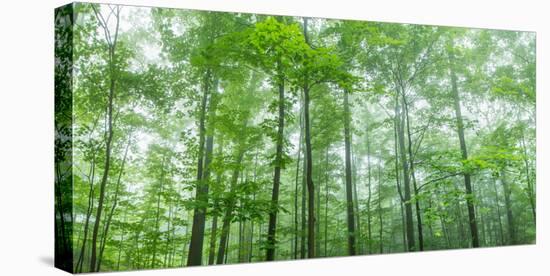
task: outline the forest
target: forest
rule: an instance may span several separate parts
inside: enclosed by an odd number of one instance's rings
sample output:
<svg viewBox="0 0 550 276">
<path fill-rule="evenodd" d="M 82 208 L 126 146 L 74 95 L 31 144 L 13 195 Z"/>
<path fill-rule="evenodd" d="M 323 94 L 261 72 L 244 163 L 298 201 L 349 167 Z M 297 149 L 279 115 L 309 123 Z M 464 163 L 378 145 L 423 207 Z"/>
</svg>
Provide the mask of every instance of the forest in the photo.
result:
<svg viewBox="0 0 550 276">
<path fill-rule="evenodd" d="M 55 203 L 56 264 L 76 273 L 166 268 L 388 253 L 533 244 L 536 240 L 536 138 L 535 33 L 527 32 L 190 10 L 78 3 L 55 10 L 55 106 L 56 110 Z"/>
</svg>

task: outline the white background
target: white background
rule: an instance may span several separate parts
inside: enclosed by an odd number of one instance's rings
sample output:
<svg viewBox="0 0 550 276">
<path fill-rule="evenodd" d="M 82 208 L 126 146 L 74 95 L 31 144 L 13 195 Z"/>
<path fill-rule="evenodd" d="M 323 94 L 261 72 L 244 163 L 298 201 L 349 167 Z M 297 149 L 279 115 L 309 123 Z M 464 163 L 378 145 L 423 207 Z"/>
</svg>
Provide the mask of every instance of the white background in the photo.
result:
<svg viewBox="0 0 550 276">
<path fill-rule="evenodd" d="M 548 89 L 550 69 L 550 8 L 546 0 L 501 1 L 465 0 L 446 1 L 408 0 L 227 0 L 112 0 L 116 3 L 219 10 L 397 22 L 537 31 L 537 177 L 537 205 L 538 216 L 536 245 L 486 249 L 446 251 L 375 256 L 334 258 L 299 261 L 131 272 L 136 275 L 257 275 L 398 275 L 550 275 L 550 261 L 549 204 L 543 200 L 550 198 L 548 185 L 550 168 L 549 127 L 547 121 L 550 114 Z M 1 3 L 0 12 L 0 275 L 62 275 L 66 273 L 53 268 L 53 94 L 53 28 L 54 8 L 68 2 L 57 0 L 26 1 L 6 0 Z"/>
</svg>

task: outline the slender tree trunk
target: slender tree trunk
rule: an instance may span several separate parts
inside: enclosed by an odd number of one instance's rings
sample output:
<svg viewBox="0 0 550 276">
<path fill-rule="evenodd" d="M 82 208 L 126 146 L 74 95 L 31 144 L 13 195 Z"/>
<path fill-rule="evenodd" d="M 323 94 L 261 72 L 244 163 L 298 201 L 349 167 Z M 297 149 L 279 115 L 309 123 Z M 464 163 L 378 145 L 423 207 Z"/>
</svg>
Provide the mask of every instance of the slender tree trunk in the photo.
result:
<svg viewBox="0 0 550 276">
<path fill-rule="evenodd" d="M 487 243 L 486 232 L 486 222 L 485 224 L 486 219 L 482 212 L 481 211 L 484 207 L 485 205 L 483 199 L 483 195 L 482 190 L 480 184 L 479 186 L 478 184 L 476 193 L 480 196 L 479 201 L 477 212 L 477 217 L 479 217 L 481 228 L 481 234 L 480 245 L 484 247 Z"/>
<path fill-rule="evenodd" d="M 449 50 L 448 54 L 451 79 L 452 91 L 454 102 L 455 115 L 457 123 L 457 130 L 459 138 L 462 157 L 463 160 L 467 160 L 468 156 L 464 132 L 464 127 L 460 104 L 460 96 L 458 91 L 457 80 L 454 68 L 454 55 L 453 50 Z M 465 172 L 464 175 L 464 182 L 467 202 L 469 223 L 472 242 L 472 247 L 479 247 L 478 229 L 475 215 L 474 196 L 472 192 L 471 181 L 471 177 L 469 173 Z M 451 42 L 451 49 L 454 47 Z"/>
<path fill-rule="evenodd" d="M 531 183 L 530 168 L 528 157 L 527 154 L 527 148 L 525 140 L 525 135 L 523 130 L 522 128 L 521 135 L 521 141 L 523 153 L 523 159 L 525 168 L 525 172 L 527 185 L 527 194 L 529 201 L 533 218 L 533 222 L 536 227 L 536 208 L 535 199 L 532 182 Z"/>
<path fill-rule="evenodd" d="M 169 248 L 171 243 L 171 238 L 170 233 L 171 235 L 172 219 L 172 211 L 173 207 L 171 201 L 169 204 L 168 221 L 167 230 L 167 234 L 165 247 L 165 251 L 164 262 L 163 260 L 164 267 L 168 267 L 169 263 L 169 256 L 170 252 Z"/>
<path fill-rule="evenodd" d="M 372 173 L 371 166 L 371 157 L 370 159 L 371 151 L 370 140 L 368 124 L 367 123 L 366 129 L 367 151 L 367 157 L 368 175 L 367 188 L 368 192 L 367 203 L 367 223 L 368 249 L 368 253 L 372 255 L 372 215 L 371 211 L 372 189 L 372 176 L 371 171 Z"/>
<path fill-rule="evenodd" d="M 407 245 L 406 228 L 406 221 L 404 209 L 403 205 L 404 205 L 402 201 L 400 201 L 400 206 L 402 229 L 403 250 L 403 251 L 407 252 Z"/>
<path fill-rule="evenodd" d="M 359 205 L 357 187 L 357 157 L 354 151 L 353 143 L 351 148 L 352 162 L 352 180 L 353 194 L 354 210 L 356 225 L 355 231 L 356 235 L 355 243 L 356 251 L 357 255 L 363 254 L 364 250 L 363 239 L 362 235 L 361 219 L 359 211 Z"/>
<path fill-rule="evenodd" d="M 185 249 L 188 247 L 184 244 L 184 246 L 182 248 L 182 253 L 181 266 L 183 267 L 185 263 L 186 257 L 185 253 Z M 189 227 L 187 226 L 186 225 L 185 230 L 184 237 L 187 238 L 189 233 Z M 190 213 L 189 212 L 185 212 L 187 221 L 190 217 Z M 188 258 L 188 253 L 187 256 Z"/>
<path fill-rule="evenodd" d="M 95 166 L 95 152 L 93 155 L 90 174 L 89 181 L 90 183 L 88 197 L 88 207 L 84 227 L 83 239 L 81 248 L 79 258 L 76 265 L 75 272 L 80 273 L 82 272 L 82 268 L 84 260 L 84 256 L 86 248 L 86 244 L 88 235 L 88 231 L 90 218 L 93 210 L 94 202 L 94 190 Z"/>
<path fill-rule="evenodd" d="M 235 198 L 231 195 L 228 201 L 225 214 L 224 215 L 218 252 L 216 264 L 220 264 L 224 263 L 224 259 L 226 252 L 228 242 L 230 226 L 231 226 L 232 214 L 234 208 L 235 202 Z M 244 150 L 240 149 L 238 155 L 237 154 L 236 166 L 233 172 L 230 184 L 230 194 L 232 194 L 238 181 L 239 174 L 240 168 L 244 155 Z"/>
<path fill-rule="evenodd" d="M 380 162 L 377 163 L 378 175 L 378 185 L 377 189 L 378 205 L 378 209 L 379 229 L 379 253 L 382 254 L 383 252 L 383 217 L 381 204 L 382 200 L 381 196 L 382 182 L 382 178 Z"/>
<path fill-rule="evenodd" d="M 215 94 L 210 92 L 211 70 L 207 69 L 204 77 L 203 92 L 200 109 L 199 128 L 199 147 L 197 167 L 197 186 L 195 199 L 198 203 L 194 210 L 191 240 L 189 247 L 187 262 L 187 266 L 194 266 L 202 264 L 202 256 L 206 218 L 206 208 L 208 200 L 209 181 L 209 166 L 212 157 L 213 141 L 213 129 L 208 130 L 211 131 L 206 139 L 206 154 L 204 153 L 206 129 L 205 128 L 205 123 L 207 115 L 206 109 L 208 100 L 210 97 L 208 115 L 210 123 L 214 119 L 211 119 L 215 112 L 216 101 Z M 205 164 L 203 166 L 203 160 Z"/>
<path fill-rule="evenodd" d="M 294 255 L 293 253 L 294 259 L 298 259 L 298 239 L 299 235 L 298 225 L 299 221 L 298 216 L 298 197 L 299 175 L 300 161 L 302 149 L 302 145 L 303 125 L 302 127 L 303 120 L 301 108 L 300 109 L 300 133 L 298 143 L 297 159 L 296 166 L 295 178 L 294 201 Z"/>
<path fill-rule="evenodd" d="M 501 182 L 503 186 L 505 203 L 506 212 L 508 228 L 508 240 L 509 238 L 508 244 L 509 244 L 513 245 L 517 243 L 516 234 L 516 229 L 515 222 L 512 209 L 512 204 L 510 196 L 511 194 L 511 186 L 510 188 L 508 181 L 507 183 L 505 168 L 501 171 Z"/>
<path fill-rule="evenodd" d="M 315 258 L 315 220 L 316 222 L 315 213 L 315 188 L 312 177 L 312 171 L 313 167 L 310 125 L 310 119 L 309 108 L 310 100 L 309 89 L 310 89 L 308 76 L 306 75 L 304 79 L 303 89 L 304 97 L 304 110 L 305 132 L 306 164 L 306 180 L 308 199 L 308 237 L 307 242 L 308 258 Z M 304 34 L 306 42 L 309 44 L 308 31 L 308 19 L 304 17 Z"/>
<path fill-rule="evenodd" d="M 403 251 L 407 251 L 406 227 L 406 220 L 404 211 L 403 207 L 403 203 L 405 200 L 402 193 L 401 188 L 400 180 L 399 163 L 399 158 L 398 135 L 398 129 L 400 124 L 398 115 L 399 111 L 398 98 L 397 93 L 396 95 L 394 113 L 394 151 L 395 167 L 396 185 L 398 193 L 399 199 L 401 216 L 402 220 L 402 231 Z"/>
<path fill-rule="evenodd" d="M 405 215 L 406 223 L 407 247 L 407 251 L 416 251 L 413 223 L 411 200 L 410 185 L 410 176 L 409 165 L 407 161 L 405 141 L 404 132 L 405 125 L 404 118 L 404 112 L 402 112 L 398 104 L 396 104 L 396 118 L 398 121 L 398 137 L 400 152 L 401 163 L 403 171 Z"/>
<path fill-rule="evenodd" d="M 227 265 L 229 254 L 229 250 L 228 250 L 230 242 L 231 226 L 231 224 L 228 229 L 226 242 L 225 242 L 224 246 L 226 249 L 223 256 L 223 263 L 226 263 Z"/>
<path fill-rule="evenodd" d="M 349 93 L 346 89 L 344 92 L 344 130 L 345 152 L 345 163 L 346 195 L 347 217 L 347 228 L 348 251 L 349 255 L 356 255 L 355 240 L 355 219 L 353 199 L 352 174 L 351 165 L 351 144 L 350 121 L 350 112 L 349 108 L 348 95 Z"/>
<path fill-rule="evenodd" d="M 102 25 L 105 32 L 109 47 L 109 62 L 108 60 L 110 82 L 109 83 L 109 88 L 107 110 L 107 116 L 106 139 L 104 169 L 102 178 L 100 184 L 99 197 L 98 204 L 92 236 L 90 264 L 90 272 L 97 271 L 96 263 L 97 253 L 97 242 L 105 195 L 106 186 L 110 169 L 111 150 L 113 138 L 113 114 L 115 93 L 116 79 L 115 51 L 116 49 L 118 35 L 119 25 L 120 8 L 117 5 L 115 14 L 116 22 L 114 40 L 111 40 L 105 21 Z M 98 20 L 100 20 L 100 17 L 94 7 L 94 11 Z"/>
<path fill-rule="evenodd" d="M 238 249 L 237 258 L 238 262 L 242 262 L 243 246 L 243 242 L 244 226 L 246 225 L 244 225 L 242 220 L 239 220 L 239 226 L 238 224 L 239 229 L 238 236 Z M 242 207 L 239 203 L 239 208 L 243 208 Z"/>
<path fill-rule="evenodd" d="M 324 223 L 325 221 L 324 228 L 324 254 L 325 258 L 327 256 L 328 236 L 328 214 L 329 192 L 329 158 L 328 160 L 329 147 L 327 146 L 325 153 L 325 206 Z"/>
<path fill-rule="evenodd" d="M 315 245 L 315 256 L 320 256 L 320 250 L 321 242 L 320 238 L 321 236 L 320 232 L 321 204 L 321 185 L 320 187 L 321 179 L 321 172 L 317 170 L 316 175 L 316 183 L 320 183 L 319 184 L 315 186 L 315 191 L 316 195 L 315 204 L 316 205 L 315 210 L 315 215 L 316 219 L 315 224 L 315 238 L 316 236 Z"/>
<path fill-rule="evenodd" d="M 216 255 L 216 241 L 217 237 L 218 221 L 219 213 L 218 211 L 220 199 L 218 198 L 214 198 L 214 205 L 213 209 L 214 209 L 211 227 L 210 241 L 209 248 L 209 253 L 208 264 L 210 265 L 214 264 Z M 220 139 L 218 152 L 219 151 L 218 155 L 222 156 L 224 147 L 223 145 L 223 141 L 224 140 Z M 218 172 L 216 179 L 216 183 L 221 186 L 222 178 L 222 173 Z"/>
<path fill-rule="evenodd" d="M 301 205 L 301 245 L 300 256 L 303 260 L 306 256 L 307 251 L 306 246 L 307 231 L 306 220 L 307 222 L 306 214 L 307 210 L 306 203 L 307 196 L 306 171 L 307 163 L 305 158 L 306 154 L 305 147 L 303 149 L 304 160 L 303 164 L 302 181 L 302 190 L 301 194 L 302 198 Z"/>
<path fill-rule="evenodd" d="M 215 250 L 217 234 L 218 214 L 216 210 L 213 214 L 211 229 L 210 239 L 209 254 L 208 264 L 210 265 L 214 264 L 215 254 Z M 218 200 L 216 200 L 214 204 L 214 209 L 218 209 Z"/>
<path fill-rule="evenodd" d="M 412 150 L 413 145 L 411 136 L 410 123 L 408 104 L 405 97 L 404 90 L 402 90 L 403 104 L 406 121 L 407 134 L 408 140 L 408 151 L 411 177 L 413 185 L 413 189 L 415 198 L 415 210 L 417 222 L 418 237 L 419 243 L 419 251 L 424 251 L 424 243 L 423 234 L 422 219 L 419 199 L 414 167 L 414 158 Z"/>
<path fill-rule="evenodd" d="M 165 173 L 164 166 L 165 161 L 164 158 L 161 166 L 162 170 L 159 188 L 157 199 L 157 208 L 155 222 L 155 230 L 154 237 L 152 245 L 152 257 L 150 266 L 151 268 L 155 268 L 156 256 L 156 247 L 159 234 L 160 216 L 160 208 L 161 198 L 163 191 Z"/>
<path fill-rule="evenodd" d="M 499 228 L 500 244 L 503 245 L 505 244 L 504 241 L 503 227 L 502 224 L 500 206 L 498 192 L 497 188 L 496 181 L 493 181 L 493 186 L 495 194 L 495 202 L 498 219 Z"/>
<path fill-rule="evenodd" d="M 464 217 L 461 205 L 459 201 L 460 200 L 455 200 L 455 204 L 454 208 L 455 214 L 455 219 L 457 228 L 458 238 L 456 239 L 457 243 L 457 247 L 462 248 L 466 246 L 468 246 L 467 239 L 468 239 L 464 228 L 463 217 Z M 456 183 L 453 182 L 455 192 L 456 191 L 460 190 Z"/>
<path fill-rule="evenodd" d="M 116 267 L 117 267 L 116 271 L 120 270 L 120 264 L 121 254 L 124 242 L 124 238 L 125 238 L 124 234 L 124 230 L 122 228 L 121 231 L 121 238 L 119 242 L 118 250 L 117 263 Z M 126 223 L 126 213 L 124 214 L 123 223 Z"/>
<path fill-rule="evenodd" d="M 117 206 L 120 187 L 121 178 L 124 171 L 126 161 L 129 148 L 131 141 L 131 136 L 128 137 L 128 142 L 126 146 L 124 155 L 116 184 L 115 194 L 112 207 L 106 221 L 105 227 L 100 244 L 100 250 L 99 257 L 97 263 L 97 271 L 100 271 L 101 263 L 103 258 L 103 254 L 105 247 L 108 235 L 108 233 L 114 212 Z"/>
<path fill-rule="evenodd" d="M 252 261 L 254 240 L 254 231 L 255 227 L 254 220 L 251 220 L 251 225 L 249 241 L 249 248 L 247 260 L 250 262 Z M 258 150 L 256 150 L 254 165 L 253 176 L 253 182 L 256 183 L 257 179 L 258 156 Z M 253 201 L 256 202 L 256 191 L 254 191 L 253 196 Z"/>
<path fill-rule="evenodd" d="M 271 202 L 271 206 L 269 214 L 269 220 L 267 242 L 266 260 L 271 261 L 275 259 L 276 233 L 279 191 L 281 171 L 282 166 L 283 150 L 284 121 L 285 109 L 284 80 L 282 76 L 279 76 L 278 85 L 279 94 L 278 105 L 278 128 L 276 140 L 276 149 L 275 164 L 273 182 L 273 186 Z M 278 66 L 279 70 L 281 70 L 281 65 L 279 61 Z"/>
</svg>

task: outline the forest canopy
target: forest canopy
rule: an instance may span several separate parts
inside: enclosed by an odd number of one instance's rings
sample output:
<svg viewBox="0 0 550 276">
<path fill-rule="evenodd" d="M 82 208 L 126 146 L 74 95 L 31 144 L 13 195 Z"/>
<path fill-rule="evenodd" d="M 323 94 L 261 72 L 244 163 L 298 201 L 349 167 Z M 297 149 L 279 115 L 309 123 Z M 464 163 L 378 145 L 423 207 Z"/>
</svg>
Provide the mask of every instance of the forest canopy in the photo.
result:
<svg viewBox="0 0 550 276">
<path fill-rule="evenodd" d="M 78 3 L 56 9 L 56 262 L 74 272 L 113 271 L 282 260 L 526 244 L 536 243 L 535 33 L 525 32 L 236 13 Z"/>
</svg>

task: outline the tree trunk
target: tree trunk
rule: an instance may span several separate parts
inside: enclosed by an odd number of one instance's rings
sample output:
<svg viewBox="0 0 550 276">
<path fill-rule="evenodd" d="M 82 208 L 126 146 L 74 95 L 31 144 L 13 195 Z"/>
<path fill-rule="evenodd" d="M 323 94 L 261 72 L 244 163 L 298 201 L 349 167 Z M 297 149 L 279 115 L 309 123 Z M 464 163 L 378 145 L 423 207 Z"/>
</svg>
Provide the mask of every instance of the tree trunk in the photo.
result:
<svg viewBox="0 0 550 276">
<path fill-rule="evenodd" d="M 153 253 L 150 266 L 151 268 L 155 268 L 156 254 L 156 247 L 159 234 L 158 235 L 159 230 L 160 220 L 160 206 L 161 198 L 163 190 L 165 173 L 164 166 L 164 158 L 161 166 L 163 169 L 161 175 L 160 183 L 159 188 L 157 199 L 157 209 L 155 221 L 155 230 L 153 242 L 152 247 L 152 251 Z"/>
<path fill-rule="evenodd" d="M 305 138 L 306 152 L 305 156 L 306 164 L 306 180 L 308 199 L 308 237 L 307 242 L 308 258 L 315 258 L 315 220 L 316 222 L 315 213 L 315 189 L 312 177 L 312 166 L 313 168 L 312 155 L 311 137 L 310 128 L 310 118 L 309 109 L 310 99 L 309 90 L 310 88 L 307 74 L 304 79 L 303 87 L 304 99 L 304 111 L 305 133 Z M 304 17 L 303 24 L 304 22 L 304 34 L 306 42 L 309 44 L 308 33 L 308 19 Z"/>
<path fill-rule="evenodd" d="M 224 215 L 219 246 L 216 264 L 223 264 L 226 252 L 229 235 L 230 225 L 231 227 L 232 214 L 235 203 L 235 199 L 232 194 L 238 181 L 239 173 L 244 154 L 244 150 L 240 149 L 237 158 L 236 162 L 236 166 L 233 172 L 230 184 L 230 197 L 228 200 L 228 204 Z"/>
<path fill-rule="evenodd" d="M 399 198 L 401 218 L 402 222 L 402 229 L 403 251 L 407 251 L 406 227 L 406 221 L 403 206 L 404 198 L 402 194 L 400 180 L 399 163 L 399 157 L 398 134 L 398 129 L 400 124 L 398 115 L 399 111 L 398 106 L 398 99 L 396 94 L 394 113 L 394 148 L 395 170 L 396 185 L 397 189 Z M 393 231 L 392 234 L 393 236 Z"/>
<path fill-rule="evenodd" d="M 321 179 L 321 175 L 322 175 L 320 171 L 317 171 L 316 174 L 317 180 L 316 178 L 316 183 L 320 183 L 319 184 L 315 186 L 316 199 L 315 202 L 316 205 L 315 210 L 315 215 L 316 219 L 315 224 L 315 238 L 316 236 L 315 245 L 315 256 L 320 256 L 320 250 L 321 242 L 320 238 L 321 236 L 320 231 L 321 203 L 321 185 L 320 187 Z"/>
<path fill-rule="evenodd" d="M 501 214 L 499 200 L 498 191 L 496 183 L 496 181 L 493 181 L 493 186 L 495 194 L 495 202 L 498 219 L 499 227 L 499 234 L 501 245 L 505 245 L 504 240 L 503 228 L 501 218 Z"/>
<path fill-rule="evenodd" d="M 467 160 L 468 156 L 464 132 L 464 127 L 460 104 L 460 97 L 457 85 L 457 79 L 454 68 L 454 61 L 453 46 L 451 41 L 451 49 L 448 53 L 452 90 L 457 128 L 459 138 L 462 157 L 463 160 Z M 475 215 L 474 196 L 472 192 L 471 179 L 469 172 L 464 172 L 464 182 L 467 202 L 470 230 L 472 242 L 472 247 L 479 247 L 478 231 L 476 219 Z"/>
<path fill-rule="evenodd" d="M 171 241 L 172 213 L 173 207 L 171 202 L 170 201 L 169 206 L 168 218 L 167 233 L 165 248 L 165 252 L 164 261 L 163 260 L 164 267 L 168 267 L 169 265 L 170 245 Z"/>
<path fill-rule="evenodd" d="M 382 199 L 381 199 L 382 179 L 381 168 L 380 163 L 379 161 L 377 165 L 378 173 L 378 188 L 377 186 L 378 208 L 379 228 L 379 253 L 382 254 L 383 252 L 383 218 L 381 204 Z"/>
<path fill-rule="evenodd" d="M 508 228 L 508 240 L 509 238 L 508 244 L 513 245 L 517 243 L 516 235 L 515 222 L 512 209 L 512 204 L 510 196 L 511 194 L 511 188 L 508 182 L 507 183 L 505 168 L 501 171 L 501 182 L 503 186 L 505 203 L 506 212 Z"/>
<path fill-rule="evenodd" d="M 199 128 L 199 143 L 197 169 L 197 185 L 195 198 L 197 205 L 194 209 L 193 222 L 192 227 L 191 240 L 189 247 L 187 262 L 187 266 L 194 266 L 202 264 L 202 253 L 204 238 L 204 234 L 206 218 L 206 209 L 208 198 L 208 166 L 210 162 L 213 144 L 213 134 L 209 133 L 207 144 L 206 154 L 204 154 L 205 135 L 206 131 L 205 126 L 207 101 L 210 93 L 210 85 L 211 73 L 210 69 L 207 69 L 204 79 L 203 88 L 203 92 L 200 109 Z M 210 112 L 214 113 L 215 100 L 210 96 Z M 203 166 L 203 159 L 206 164 Z"/>
<path fill-rule="evenodd" d="M 353 198 L 352 176 L 351 161 L 351 144 L 350 121 L 350 112 L 349 108 L 348 95 L 349 93 L 346 89 L 344 92 L 344 129 L 345 151 L 345 173 L 346 185 L 347 219 L 347 223 L 348 251 L 349 255 L 356 255 L 355 242 L 355 220 Z"/>
<path fill-rule="evenodd" d="M 327 256 L 328 236 L 328 213 L 329 191 L 329 185 L 328 187 L 329 179 L 329 162 L 328 157 L 329 149 L 328 145 L 325 152 L 325 206 L 324 223 L 325 221 L 324 228 L 324 254 L 325 258 Z"/>
<path fill-rule="evenodd" d="M 282 76 L 279 76 L 278 85 L 279 94 L 278 105 L 278 127 L 276 141 L 276 151 L 272 193 L 271 206 L 269 213 L 269 220 L 267 240 L 267 245 L 266 260 L 271 261 L 275 259 L 276 233 L 278 207 L 278 203 L 280 180 L 282 164 L 283 152 L 284 119 L 285 113 L 284 80 Z M 279 61 L 278 65 L 279 71 L 281 66 Z"/>
<path fill-rule="evenodd" d="M 250 262 L 252 261 L 253 252 L 254 236 L 254 220 L 251 220 L 251 225 L 249 241 L 249 247 L 247 260 Z M 254 165 L 253 176 L 253 182 L 256 183 L 257 179 L 258 156 L 258 150 L 256 150 Z M 256 199 L 256 191 L 254 191 L 253 196 L 253 200 L 255 203 Z"/>
<path fill-rule="evenodd" d="M 525 135 L 523 130 L 522 128 L 521 135 L 521 141 L 523 152 L 523 159 L 525 168 L 525 172 L 527 185 L 527 194 L 529 201 L 533 218 L 534 225 L 536 226 L 536 209 L 535 198 L 533 190 L 533 186 L 531 181 L 530 172 L 530 168 L 529 161 L 527 155 L 527 148 L 525 140 Z"/>
<path fill-rule="evenodd" d="M 300 256 L 303 260 L 306 256 L 307 251 L 306 246 L 307 231 L 306 220 L 307 220 L 306 216 L 307 208 L 306 204 L 307 196 L 306 171 L 307 164 L 305 156 L 306 154 L 304 146 L 303 149 L 303 153 L 304 157 L 302 177 L 302 190 L 301 194 L 302 198 L 301 205 L 301 245 Z"/>
<path fill-rule="evenodd" d="M 121 166 L 116 185 L 115 193 L 112 207 L 108 216 L 103 234 L 102 240 L 100 243 L 100 250 L 99 257 L 97 263 L 97 270 L 99 271 L 100 269 L 104 251 L 108 235 L 108 233 L 114 212 L 117 206 L 120 187 L 121 178 L 124 170 L 128 152 L 131 140 L 131 136 L 129 136 Z"/>
<path fill-rule="evenodd" d="M 406 224 L 407 246 L 407 251 L 416 251 L 414 232 L 411 201 L 409 165 L 407 161 L 405 141 L 404 134 L 404 129 L 405 125 L 404 120 L 404 112 L 402 112 L 398 103 L 397 104 L 398 99 L 396 97 L 396 117 L 398 128 L 398 139 L 400 151 L 401 164 L 403 171 L 404 194 L 405 216 Z"/>
<path fill-rule="evenodd" d="M 372 192 L 372 188 L 371 183 L 372 185 L 371 164 L 371 160 L 370 156 L 371 154 L 371 150 L 369 132 L 368 123 L 366 126 L 366 131 L 367 153 L 367 157 L 368 175 L 367 188 L 368 192 L 367 203 L 367 224 L 368 248 L 368 253 L 372 255 L 372 221 L 371 208 Z"/>
<path fill-rule="evenodd" d="M 210 265 L 214 264 L 215 254 L 215 250 L 217 234 L 218 214 L 216 210 L 213 215 L 212 221 L 210 238 L 209 255 L 208 264 Z M 218 209 L 218 200 L 216 200 L 214 204 L 214 209 Z"/>
<path fill-rule="evenodd" d="M 89 181 L 90 183 L 88 197 L 88 207 L 84 227 L 83 239 L 80 253 L 79 258 L 76 265 L 75 272 L 77 273 L 81 273 L 84 260 L 84 256 L 86 248 L 86 244 L 87 240 L 89 223 L 91 215 L 93 210 L 94 202 L 94 187 L 93 189 L 95 174 L 95 152 L 93 155 L 90 174 Z"/>
<path fill-rule="evenodd" d="M 110 32 L 108 32 L 106 24 L 102 24 L 103 28 L 105 28 L 106 40 L 108 41 L 109 57 L 108 61 L 110 82 L 108 97 L 107 112 L 107 118 L 106 139 L 104 169 L 102 178 L 100 183 L 100 187 L 98 204 L 92 236 L 92 242 L 90 264 L 90 272 L 97 271 L 96 263 L 97 253 L 97 241 L 103 208 L 106 186 L 110 169 L 111 149 L 113 138 L 113 105 L 115 94 L 116 77 L 115 54 L 119 25 L 120 8 L 117 6 L 115 15 L 116 21 L 114 40 L 111 41 L 111 37 L 106 35 Z M 96 10 L 94 7 L 94 11 L 98 20 L 100 20 Z"/>
<path fill-rule="evenodd" d="M 352 182 L 353 196 L 354 212 L 356 225 L 355 230 L 356 237 L 355 240 L 356 255 L 363 254 L 364 250 L 363 239 L 362 235 L 361 219 L 359 211 L 359 205 L 357 187 L 357 157 L 354 151 L 353 144 L 352 142 L 351 152 L 352 166 Z"/>
<path fill-rule="evenodd" d="M 209 248 L 209 253 L 208 264 L 210 265 L 214 264 L 216 255 L 215 256 L 216 250 L 216 244 L 218 224 L 218 219 L 219 215 L 218 211 L 220 199 L 218 198 L 214 198 L 214 204 L 213 209 L 214 209 L 211 227 L 210 241 Z M 223 153 L 223 139 L 220 139 L 218 146 L 218 154 L 221 156 Z M 216 183 L 221 186 L 222 178 L 222 173 L 218 172 L 216 178 Z"/>
<path fill-rule="evenodd" d="M 296 166 L 295 180 L 294 199 L 294 253 L 293 255 L 296 260 L 298 256 L 298 238 L 299 234 L 298 225 L 299 221 L 298 216 L 298 190 L 300 161 L 302 149 L 302 145 L 303 125 L 302 127 L 303 120 L 301 108 L 300 109 L 300 133 L 298 143 L 297 159 Z"/>
<path fill-rule="evenodd" d="M 413 186 L 413 188 L 415 199 L 415 210 L 417 222 L 418 237 L 419 243 L 419 251 L 424 251 L 424 243 L 423 234 L 422 219 L 419 200 L 418 195 L 418 191 L 415 174 L 414 165 L 414 158 L 412 150 L 413 145 L 412 140 L 410 126 L 410 122 L 408 106 L 406 99 L 404 90 L 402 89 L 403 104 L 406 121 L 407 134 L 408 140 L 408 150 L 410 169 Z"/>
<path fill-rule="evenodd" d="M 116 269 L 117 271 L 120 270 L 120 264 L 121 254 L 123 246 L 125 236 L 124 235 L 124 231 L 122 228 L 121 233 L 121 238 L 119 242 L 118 254 L 117 259 L 117 266 L 116 264 L 117 269 Z M 123 223 L 126 223 L 126 213 L 124 214 Z"/>
</svg>

